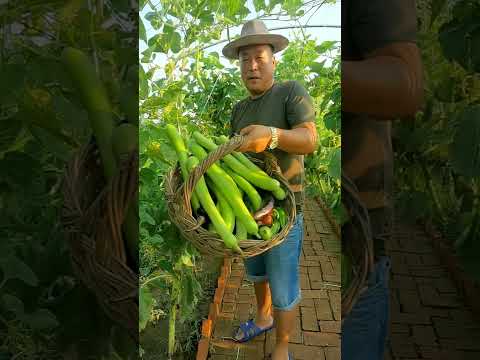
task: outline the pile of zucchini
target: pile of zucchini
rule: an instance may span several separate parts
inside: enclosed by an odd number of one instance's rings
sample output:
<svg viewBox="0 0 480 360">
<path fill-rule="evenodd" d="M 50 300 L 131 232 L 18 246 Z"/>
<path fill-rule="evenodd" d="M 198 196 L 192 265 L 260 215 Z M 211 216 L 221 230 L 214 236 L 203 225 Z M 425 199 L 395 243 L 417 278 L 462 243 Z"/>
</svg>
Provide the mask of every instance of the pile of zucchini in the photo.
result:
<svg viewBox="0 0 480 360">
<path fill-rule="evenodd" d="M 206 177 L 202 176 L 191 195 L 191 204 L 195 216 L 204 216 L 207 220 L 203 226 L 210 231 L 218 234 L 229 249 L 242 253 L 238 241 L 250 238 L 255 238 L 261 240 L 269 240 L 287 224 L 288 217 L 284 209 L 277 203 L 286 198 L 286 193 L 279 181 L 271 177 L 240 152 L 234 152 L 225 156 L 210 166 L 206 171 Z M 185 142 L 173 125 L 167 124 L 166 129 L 167 135 L 178 156 L 181 172 L 184 182 L 195 167 L 220 145 L 228 141 L 227 137 L 223 136 L 211 138 L 196 131 Z"/>
</svg>

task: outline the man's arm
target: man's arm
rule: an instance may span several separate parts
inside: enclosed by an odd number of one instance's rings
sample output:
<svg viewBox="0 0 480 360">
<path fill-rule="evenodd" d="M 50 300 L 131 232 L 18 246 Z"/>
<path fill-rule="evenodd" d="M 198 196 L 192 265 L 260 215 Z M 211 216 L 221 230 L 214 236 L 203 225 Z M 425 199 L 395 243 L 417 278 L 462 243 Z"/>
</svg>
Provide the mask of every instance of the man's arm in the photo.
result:
<svg viewBox="0 0 480 360">
<path fill-rule="evenodd" d="M 289 130 L 283 129 L 277 129 L 278 139 L 278 148 L 286 152 L 300 155 L 307 154 L 314 152 L 317 145 L 317 136 L 316 127 L 314 122 L 304 122 Z M 245 142 L 239 151 L 244 152 L 253 152 L 257 153 L 262 152 L 267 149 L 271 141 L 272 136 L 269 127 L 261 125 L 250 125 L 241 130 L 240 134 L 246 137 Z"/>
<path fill-rule="evenodd" d="M 414 43 L 404 42 L 396 42 L 368 53 L 363 61 L 342 61 L 342 111 L 367 114 L 383 119 L 413 115 L 421 106 L 423 102 L 423 81 L 421 57 L 418 48 Z"/>
</svg>

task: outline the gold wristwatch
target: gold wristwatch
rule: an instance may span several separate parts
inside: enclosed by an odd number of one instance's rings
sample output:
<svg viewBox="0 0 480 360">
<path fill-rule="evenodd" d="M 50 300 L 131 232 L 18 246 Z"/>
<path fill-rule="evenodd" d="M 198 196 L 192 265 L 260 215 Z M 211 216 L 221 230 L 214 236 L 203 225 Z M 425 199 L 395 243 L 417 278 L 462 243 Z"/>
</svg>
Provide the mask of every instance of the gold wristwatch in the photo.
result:
<svg viewBox="0 0 480 360">
<path fill-rule="evenodd" d="M 278 144 L 278 137 L 277 128 L 273 127 L 269 127 L 271 132 L 271 141 L 269 147 L 270 150 L 277 148 Z"/>
</svg>

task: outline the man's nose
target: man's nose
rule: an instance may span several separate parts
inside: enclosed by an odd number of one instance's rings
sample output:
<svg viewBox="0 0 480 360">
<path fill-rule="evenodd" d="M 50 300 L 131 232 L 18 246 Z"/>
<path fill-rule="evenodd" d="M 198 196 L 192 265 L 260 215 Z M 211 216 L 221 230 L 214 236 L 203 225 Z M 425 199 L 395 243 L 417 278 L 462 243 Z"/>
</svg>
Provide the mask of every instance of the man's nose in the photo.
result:
<svg viewBox="0 0 480 360">
<path fill-rule="evenodd" d="M 248 62 L 248 70 L 254 71 L 258 69 L 258 64 L 256 60 L 254 59 L 252 59 L 252 60 Z"/>
</svg>

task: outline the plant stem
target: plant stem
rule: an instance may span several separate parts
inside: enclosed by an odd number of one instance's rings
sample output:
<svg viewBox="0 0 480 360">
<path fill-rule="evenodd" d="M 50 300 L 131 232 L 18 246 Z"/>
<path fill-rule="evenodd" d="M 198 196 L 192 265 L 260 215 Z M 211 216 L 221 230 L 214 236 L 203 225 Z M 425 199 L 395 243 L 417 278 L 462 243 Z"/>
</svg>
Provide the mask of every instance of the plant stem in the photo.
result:
<svg viewBox="0 0 480 360">
<path fill-rule="evenodd" d="M 168 353 L 169 359 L 171 359 L 174 352 L 175 342 L 175 328 L 176 316 L 177 306 L 176 301 L 172 306 L 170 310 L 169 319 L 168 348 Z"/>
</svg>

